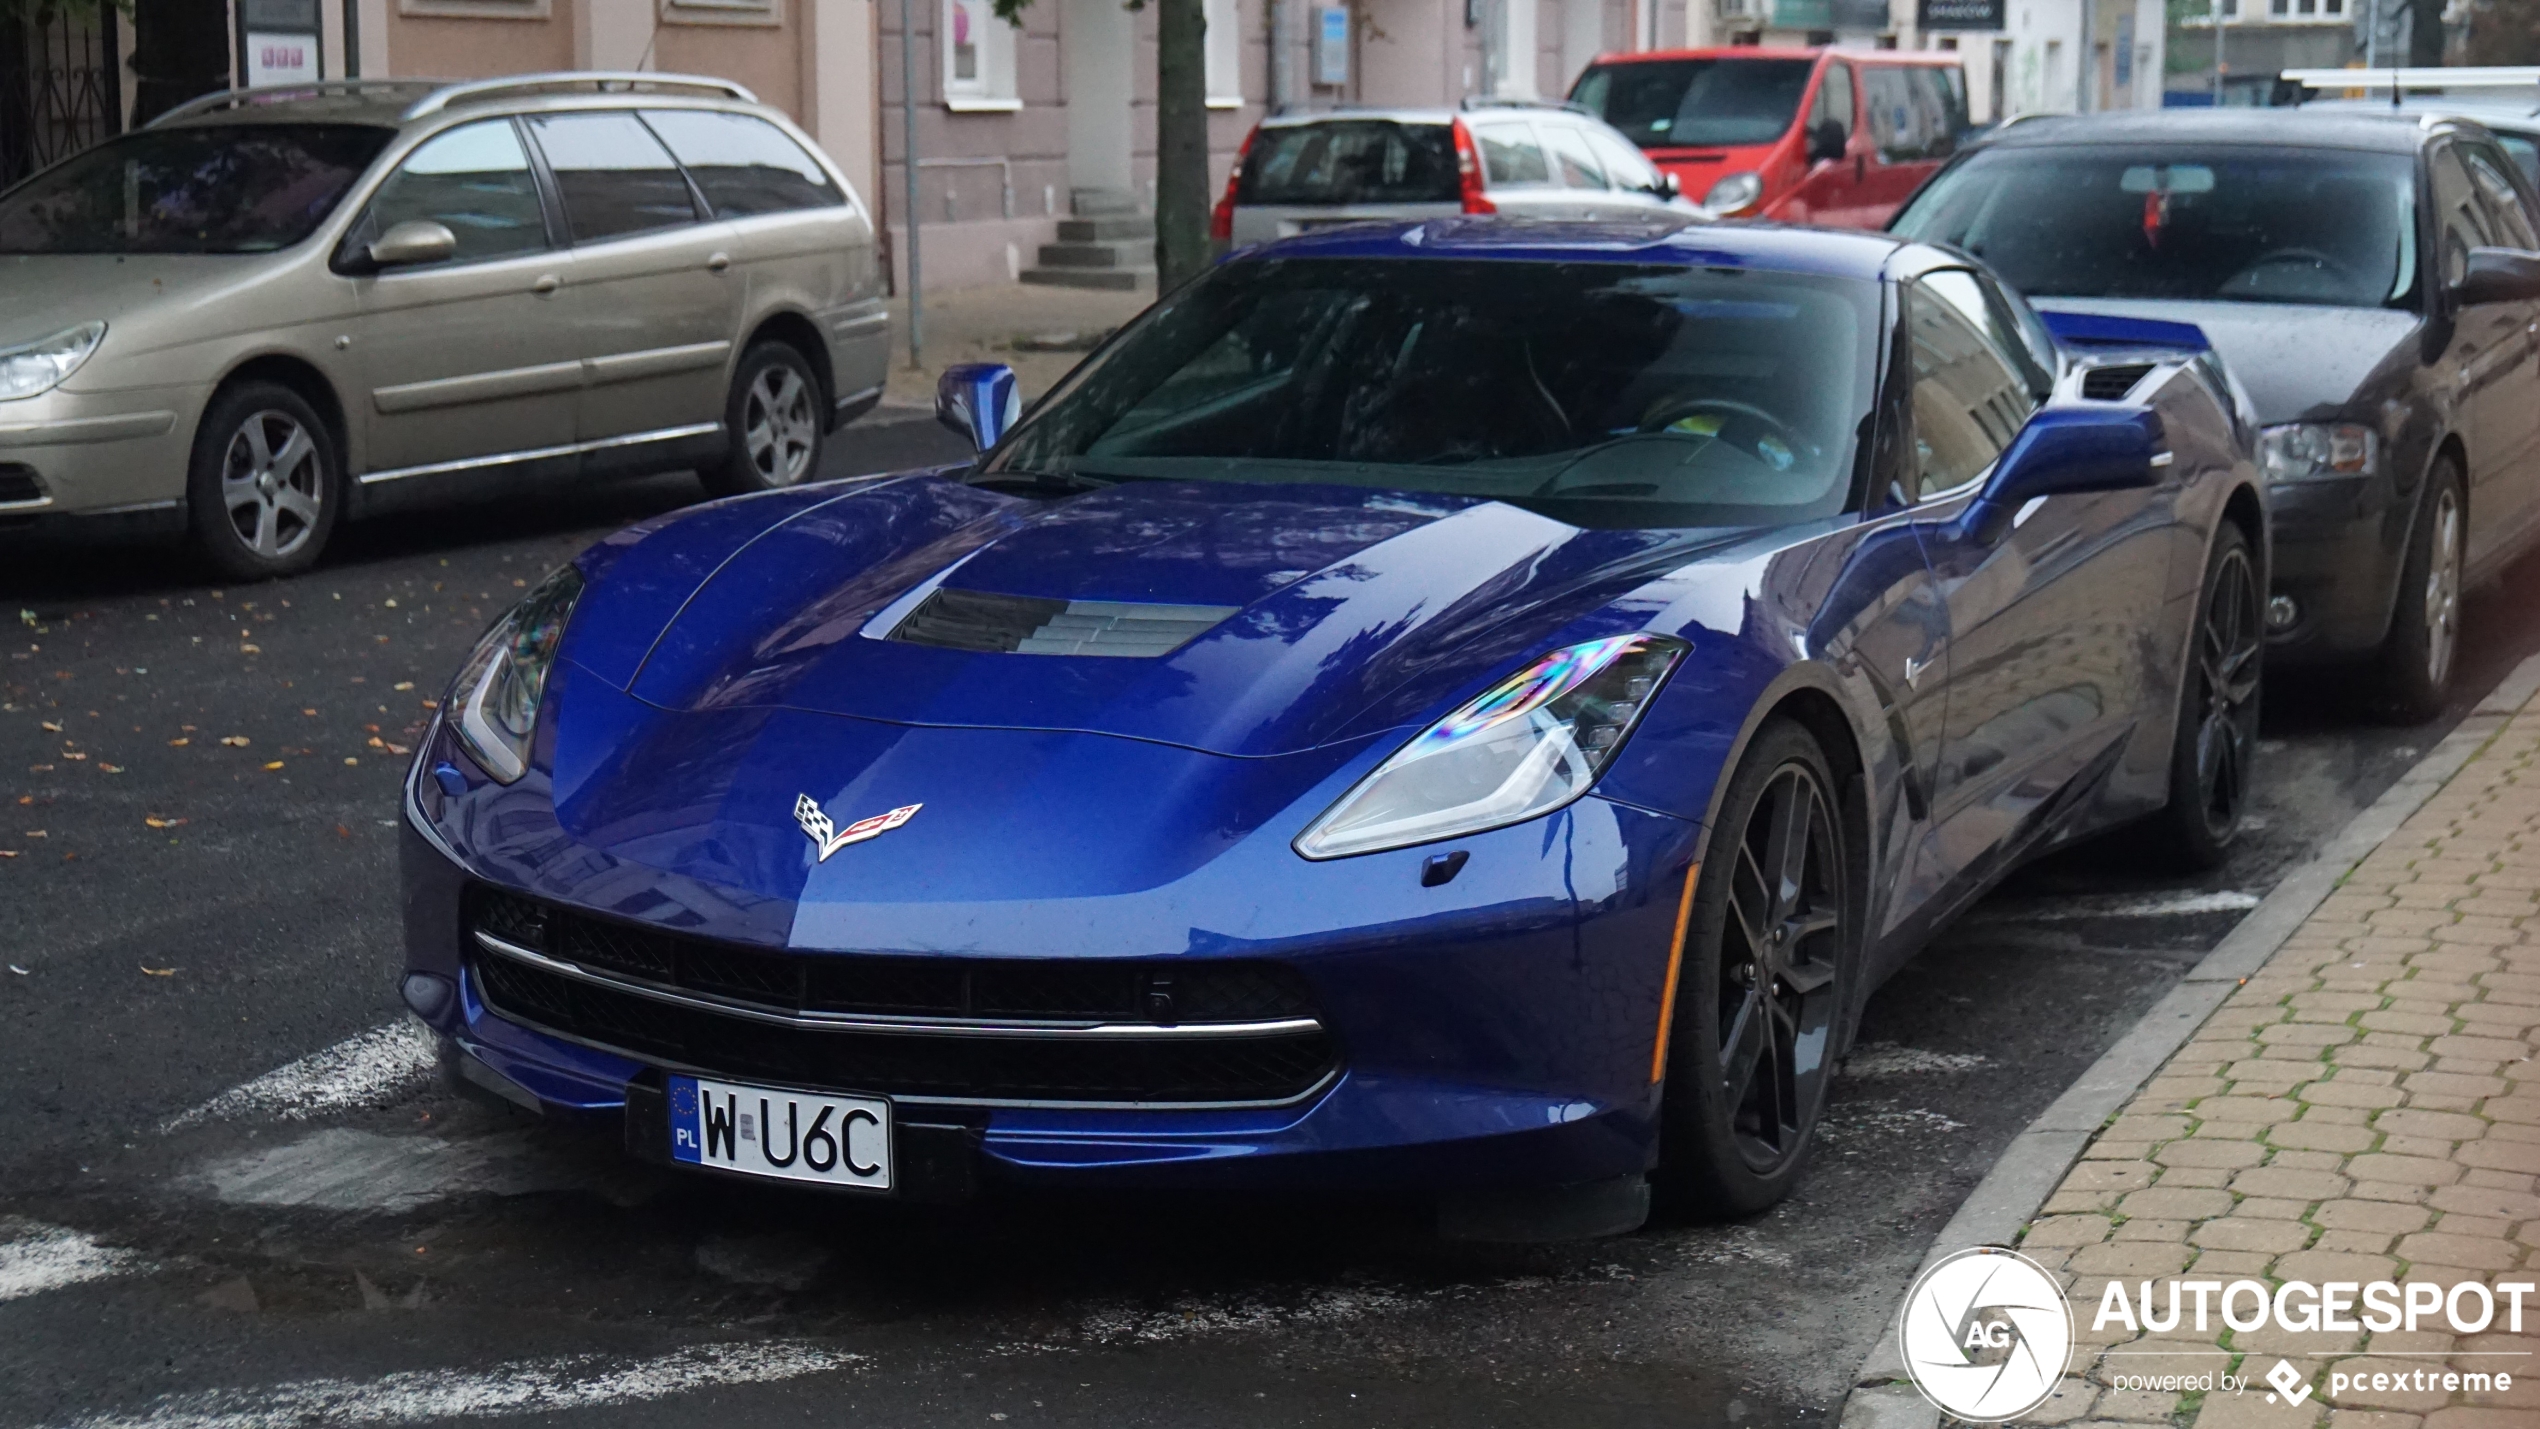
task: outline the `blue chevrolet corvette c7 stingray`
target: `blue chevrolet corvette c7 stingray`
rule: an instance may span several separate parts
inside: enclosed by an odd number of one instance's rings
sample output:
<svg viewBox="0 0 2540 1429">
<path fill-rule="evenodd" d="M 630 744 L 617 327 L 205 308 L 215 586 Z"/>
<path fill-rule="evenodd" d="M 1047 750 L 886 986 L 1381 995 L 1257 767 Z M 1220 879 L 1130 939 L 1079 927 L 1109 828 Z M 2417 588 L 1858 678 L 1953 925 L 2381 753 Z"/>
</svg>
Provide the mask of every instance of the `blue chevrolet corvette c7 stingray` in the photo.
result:
<svg viewBox="0 0 2540 1429">
<path fill-rule="evenodd" d="M 1436 1197 L 1448 1233 L 1526 1238 L 1628 1229 L 1658 1196 L 1711 1215 L 1757 1210 L 1791 1187 L 1866 995 L 1939 925 L 2026 857 L 2138 818 L 2185 862 L 2218 860 L 2241 821 L 2255 735 L 2267 529 L 2244 402 L 2193 327 L 2076 316 L 2051 329 L 1965 255 L 1887 237 L 1661 219 L 1624 226 L 1462 220 L 1326 231 L 1243 252 L 1147 310 L 1025 413 L 1003 367 L 948 373 L 939 410 L 983 448 L 975 463 L 728 500 L 655 519 L 592 546 L 494 627 L 460 675 L 406 786 L 405 999 L 438 1035 L 455 1080 L 549 1115 L 622 1124 L 630 1152 L 669 1164 L 919 1199 L 961 1198 L 988 1184 L 1353 1188 Z"/>
</svg>

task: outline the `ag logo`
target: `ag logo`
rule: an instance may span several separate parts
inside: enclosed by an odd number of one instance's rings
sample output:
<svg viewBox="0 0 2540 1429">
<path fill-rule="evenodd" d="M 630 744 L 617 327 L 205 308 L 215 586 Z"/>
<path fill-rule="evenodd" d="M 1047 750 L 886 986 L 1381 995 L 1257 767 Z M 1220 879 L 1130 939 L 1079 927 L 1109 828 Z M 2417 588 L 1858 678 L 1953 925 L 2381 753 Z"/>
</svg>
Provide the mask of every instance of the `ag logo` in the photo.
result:
<svg viewBox="0 0 2540 1429">
<path fill-rule="evenodd" d="M 904 825 L 922 808 L 922 804 L 911 804 L 856 821 L 843 830 L 836 829 L 832 820 L 808 794 L 799 794 L 794 811 L 798 824 L 818 849 L 818 862 L 824 862 L 843 847 L 870 839 Z"/>
<path fill-rule="evenodd" d="M 1970 1422 L 1997 1423 L 2024 1415 L 2048 1397 L 2068 1364 L 2073 1338 L 2071 1316 L 2060 1285 L 2036 1263 L 2007 1250 L 1979 1248 L 1950 1255 L 1919 1278 L 1907 1297 L 1899 1327 L 1900 1347 L 1910 1378 L 1923 1395 L 1944 1412 Z"/>
</svg>

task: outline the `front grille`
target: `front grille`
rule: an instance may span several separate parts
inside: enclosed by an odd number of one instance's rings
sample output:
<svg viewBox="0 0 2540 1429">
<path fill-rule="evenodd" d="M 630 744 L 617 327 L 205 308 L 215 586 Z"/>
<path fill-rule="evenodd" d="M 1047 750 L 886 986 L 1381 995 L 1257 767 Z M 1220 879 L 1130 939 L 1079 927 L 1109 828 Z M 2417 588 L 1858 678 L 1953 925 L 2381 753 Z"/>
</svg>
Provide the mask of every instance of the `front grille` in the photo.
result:
<svg viewBox="0 0 2540 1429">
<path fill-rule="evenodd" d="M 0 463 L 0 506 L 40 502 L 46 499 L 46 494 L 34 468 L 20 463 Z"/>
<path fill-rule="evenodd" d="M 1319 1025 L 1263 1035 L 1207 1035 L 1207 1025 L 1313 1019 L 1315 1003 L 1294 971 L 1278 964 L 1214 960 L 1162 966 L 1118 960 L 937 958 L 788 952 L 735 946 L 608 920 L 480 888 L 469 901 L 471 928 L 593 975 L 652 984 L 651 991 L 603 985 L 472 945 L 469 966 L 481 997 L 496 1012 L 637 1057 L 731 1075 L 848 1091 L 958 1100 L 1135 1103 L 1282 1102 L 1305 1094 L 1326 1078 L 1336 1060 L 1334 1044 Z M 956 1021 L 956 1028 L 823 1027 L 766 1020 L 801 1014 Z M 1094 1036 L 1045 1023 L 1135 1026 L 1138 1034 Z M 679 992 L 723 999 L 738 1007 L 672 1000 Z M 980 1029 L 1027 1034 L 980 1036 Z"/>
<path fill-rule="evenodd" d="M 2081 395 L 2089 400 L 2122 401 L 2155 367 L 2152 363 L 2104 365 L 2087 369 L 2082 378 Z"/>
<path fill-rule="evenodd" d="M 1152 658 L 1168 654 L 1233 615 L 1238 607 L 1048 599 L 939 588 L 926 597 L 888 634 L 891 640 L 984 652 Z"/>
</svg>

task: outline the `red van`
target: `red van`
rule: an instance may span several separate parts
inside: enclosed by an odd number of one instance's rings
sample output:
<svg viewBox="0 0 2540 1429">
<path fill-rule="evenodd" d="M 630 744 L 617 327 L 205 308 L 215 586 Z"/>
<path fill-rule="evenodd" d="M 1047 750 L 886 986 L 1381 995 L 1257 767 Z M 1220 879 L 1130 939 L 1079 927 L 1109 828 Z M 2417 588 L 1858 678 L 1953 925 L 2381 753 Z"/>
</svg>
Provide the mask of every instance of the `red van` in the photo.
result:
<svg viewBox="0 0 2540 1429">
<path fill-rule="evenodd" d="M 1717 217 L 1746 217 L 1876 229 L 1957 146 L 1968 130 L 1964 72 L 1955 53 L 1764 48 L 1750 46 L 1602 56 L 1583 71 L 1569 98 L 1634 141 L 1661 170 L 1676 177 L 1684 195 Z"/>
</svg>

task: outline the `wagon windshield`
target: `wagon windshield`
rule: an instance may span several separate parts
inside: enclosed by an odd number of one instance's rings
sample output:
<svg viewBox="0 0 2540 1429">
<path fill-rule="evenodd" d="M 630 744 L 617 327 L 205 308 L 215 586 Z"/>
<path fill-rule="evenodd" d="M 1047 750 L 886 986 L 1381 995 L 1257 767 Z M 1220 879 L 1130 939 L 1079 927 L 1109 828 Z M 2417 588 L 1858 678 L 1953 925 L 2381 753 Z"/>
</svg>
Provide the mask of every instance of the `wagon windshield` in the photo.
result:
<svg viewBox="0 0 2540 1429">
<path fill-rule="evenodd" d="M 298 243 L 322 223 L 394 134 L 385 127 L 344 124 L 239 124 L 140 131 L 89 150 L 0 195 L 0 254 L 120 253 L 237 254 L 273 251 Z"/>
<path fill-rule="evenodd" d="M 1643 147 L 1770 144 L 1790 128 L 1814 67 L 1813 60 L 1697 59 L 1666 61 L 1636 61 L 1590 68 L 1577 83 L 1572 99 Z"/>
<path fill-rule="evenodd" d="M 1135 480 L 1337 484 L 1498 499 L 1582 526 L 1667 527 L 1783 522 L 1842 510 L 1854 486 L 1856 440 L 1870 401 L 1879 293 L 1870 280 L 1639 264 L 1303 258 L 1230 263 L 1164 300 L 1068 377 L 972 478 L 983 482 L 1104 484 Z"/>
</svg>

